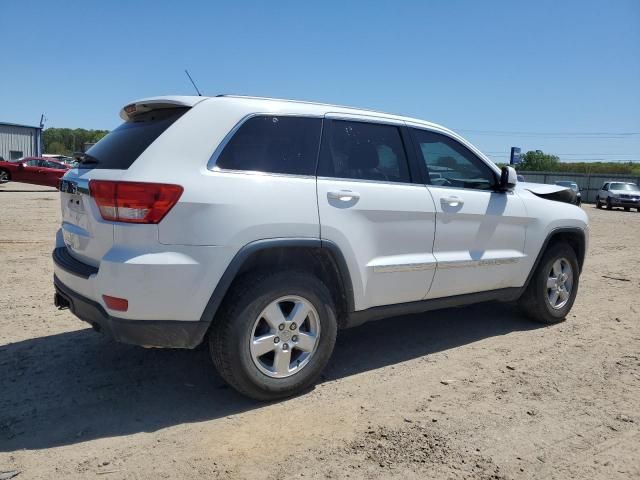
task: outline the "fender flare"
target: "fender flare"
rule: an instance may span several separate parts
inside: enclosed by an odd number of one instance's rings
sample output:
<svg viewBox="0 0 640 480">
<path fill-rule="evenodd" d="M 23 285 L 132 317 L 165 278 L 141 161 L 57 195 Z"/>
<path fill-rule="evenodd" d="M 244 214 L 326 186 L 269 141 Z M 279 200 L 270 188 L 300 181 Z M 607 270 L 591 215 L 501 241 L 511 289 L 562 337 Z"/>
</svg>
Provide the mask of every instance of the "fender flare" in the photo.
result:
<svg viewBox="0 0 640 480">
<path fill-rule="evenodd" d="M 584 229 L 577 227 L 559 227 L 561 228 L 556 228 L 550 231 L 546 237 L 538 253 L 535 261 L 528 275 L 524 284 L 521 289 L 523 293 L 528 286 L 542 258 L 552 239 L 556 236 L 564 233 L 577 234 L 580 239 L 582 251 L 582 256 L 579 251 L 576 254 L 580 270 L 579 275 L 582 271 L 584 262 L 586 255 L 586 235 Z"/>
<path fill-rule="evenodd" d="M 276 248 L 288 248 L 297 247 L 323 249 L 327 249 L 334 262 L 342 282 L 348 312 L 354 311 L 354 296 L 351 278 L 346 261 L 342 252 L 334 242 L 312 238 L 275 238 L 254 241 L 242 247 L 233 258 L 218 282 L 201 316 L 200 321 L 208 323 L 212 321 L 235 278 L 245 262 L 256 252 Z"/>
</svg>

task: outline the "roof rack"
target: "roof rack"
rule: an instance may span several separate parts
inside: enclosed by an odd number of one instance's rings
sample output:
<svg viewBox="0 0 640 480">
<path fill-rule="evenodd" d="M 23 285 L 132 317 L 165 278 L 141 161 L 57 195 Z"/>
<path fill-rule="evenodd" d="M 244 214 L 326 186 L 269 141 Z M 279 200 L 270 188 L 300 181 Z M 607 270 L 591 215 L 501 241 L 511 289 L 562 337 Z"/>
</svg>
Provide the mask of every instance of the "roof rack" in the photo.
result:
<svg viewBox="0 0 640 480">
<path fill-rule="evenodd" d="M 376 110 L 358 107 L 320 102 L 302 100 L 267 97 L 243 95 L 227 94 L 219 94 L 214 97 L 238 98 L 243 99 L 263 100 L 287 102 L 320 106 L 324 106 L 358 110 L 365 112 L 377 113 L 381 114 L 398 116 L 399 117 L 406 117 L 403 115 Z"/>
</svg>

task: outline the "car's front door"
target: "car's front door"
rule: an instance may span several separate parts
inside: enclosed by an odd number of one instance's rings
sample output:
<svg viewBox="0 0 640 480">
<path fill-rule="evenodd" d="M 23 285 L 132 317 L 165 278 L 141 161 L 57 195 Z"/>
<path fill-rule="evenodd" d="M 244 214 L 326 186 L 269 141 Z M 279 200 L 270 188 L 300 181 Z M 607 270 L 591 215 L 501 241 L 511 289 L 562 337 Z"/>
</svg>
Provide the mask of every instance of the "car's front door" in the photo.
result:
<svg viewBox="0 0 640 480">
<path fill-rule="evenodd" d="M 437 262 L 437 268 L 433 283 L 427 299 L 485 291 L 517 286 L 522 276 L 520 263 L 524 258 L 525 233 L 528 221 L 524 205 L 521 199 L 513 192 L 498 192 L 494 190 L 497 180 L 497 172 L 459 141 L 443 133 L 416 128 L 411 131 L 429 183 L 428 188 L 434 200 L 436 211 L 436 233 L 433 252 Z"/>
<path fill-rule="evenodd" d="M 403 125 L 329 117 L 325 119 L 318 172 L 317 189 L 322 239 L 336 244 L 343 253 L 350 271 L 353 284 L 356 310 L 360 310 L 375 306 L 421 300 L 429 289 L 435 270 L 435 261 L 432 251 L 435 222 L 435 209 L 432 199 L 423 183 L 412 178 L 407 161 L 407 147 L 411 144 Z"/>
<path fill-rule="evenodd" d="M 20 182 L 34 184 L 38 182 L 39 173 L 38 173 L 41 168 L 42 161 L 38 159 L 31 159 L 24 162 L 18 166 L 16 174 L 14 177 L 14 180 Z"/>
</svg>

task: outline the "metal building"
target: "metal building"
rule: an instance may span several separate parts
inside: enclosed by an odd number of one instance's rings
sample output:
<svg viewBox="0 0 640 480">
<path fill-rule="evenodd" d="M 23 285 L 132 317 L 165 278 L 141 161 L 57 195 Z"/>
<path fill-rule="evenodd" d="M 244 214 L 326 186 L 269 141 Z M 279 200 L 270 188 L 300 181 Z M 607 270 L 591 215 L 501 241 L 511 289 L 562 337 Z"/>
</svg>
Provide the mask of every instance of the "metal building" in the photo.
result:
<svg viewBox="0 0 640 480">
<path fill-rule="evenodd" d="M 22 157 L 33 156 L 41 156 L 41 144 L 42 130 L 40 127 L 0 122 L 0 156 L 6 160 L 14 160 Z"/>
</svg>

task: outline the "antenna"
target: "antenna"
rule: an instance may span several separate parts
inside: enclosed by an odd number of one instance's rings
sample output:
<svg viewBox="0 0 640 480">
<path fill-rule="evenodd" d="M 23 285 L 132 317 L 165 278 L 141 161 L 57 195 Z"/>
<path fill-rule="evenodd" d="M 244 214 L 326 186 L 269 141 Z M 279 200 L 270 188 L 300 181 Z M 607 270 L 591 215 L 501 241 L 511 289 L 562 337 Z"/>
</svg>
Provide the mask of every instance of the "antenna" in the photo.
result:
<svg viewBox="0 0 640 480">
<path fill-rule="evenodd" d="M 189 73 L 187 69 L 185 69 L 185 72 L 193 86 L 196 91 L 198 95 L 198 96 L 202 96 L 199 90 L 194 81 Z"/>
</svg>

